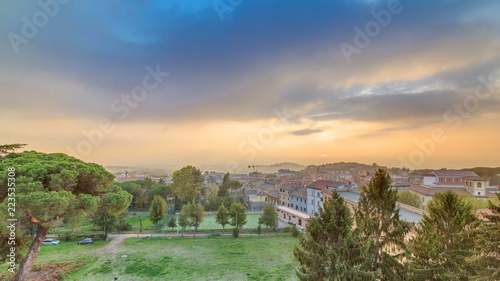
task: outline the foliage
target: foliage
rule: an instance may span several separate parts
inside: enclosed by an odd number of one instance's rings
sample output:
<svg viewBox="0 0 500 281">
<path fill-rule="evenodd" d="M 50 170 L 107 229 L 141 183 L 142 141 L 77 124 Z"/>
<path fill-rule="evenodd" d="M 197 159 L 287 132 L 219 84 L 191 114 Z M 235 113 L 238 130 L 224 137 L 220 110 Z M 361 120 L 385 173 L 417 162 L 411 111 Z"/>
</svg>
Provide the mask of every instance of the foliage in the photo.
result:
<svg viewBox="0 0 500 281">
<path fill-rule="evenodd" d="M 13 152 L 18 149 L 20 149 L 27 145 L 28 144 L 23 144 L 15 143 L 17 144 L 12 144 L 0 145 L 0 156 L 4 155 L 2 154 L 7 154 Z"/>
<path fill-rule="evenodd" d="M 397 197 L 397 201 L 404 204 L 412 206 L 416 208 L 420 208 L 422 207 L 422 203 L 420 197 L 417 195 L 407 190 L 402 191 L 398 192 Z"/>
<path fill-rule="evenodd" d="M 415 229 L 416 235 L 409 245 L 413 255 L 411 262 L 412 273 L 417 280 L 466 280 L 468 276 L 475 275 L 474 263 L 470 259 L 475 255 L 475 238 L 477 234 L 478 220 L 473 213 L 471 205 L 466 202 L 453 192 L 449 191 L 444 193 L 439 193 L 435 195 L 428 205 L 429 214 L 424 216 L 419 226 Z"/>
<path fill-rule="evenodd" d="M 232 235 L 234 238 L 238 238 L 239 237 L 240 229 L 236 227 L 234 228 L 233 229 Z"/>
<path fill-rule="evenodd" d="M 356 212 L 356 225 L 360 229 L 365 242 L 363 242 L 371 247 L 367 257 L 372 261 L 370 268 L 371 272 L 380 272 L 382 280 L 400 280 L 404 278 L 405 274 L 405 268 L 400 262 L 407 253 L 406 246 L 403 240 L 404 236 L 409 231 L 410 225 L 406 222 L 400 220 L 399 215 L 399 210 L 396 206 L 397 194 L 397 189 L 391 187 L 391 178 L 387 171 L 383 169 L 378 169 L 370 181 L 367 186 L 360 187 L 362 191 Z M 384 250 L 391 247 L 393 254 Z"/>
<path fill-rule="evenodd" d="M 181 214 L 184 217 L 186 217 L 190 226 L 195 227 L 195 231 L 194 232 L 193 237 L 195 237 L 197 230 L 204 218 L 204 209 L 201 203 L 196 203 L 193 201 L 190 203 L 186 204 L 182 207 Z"/>
<path fill-rule="evenodd" d="M 103 209 L 99 209 L 93 216 L 92 218 L 92 222 L 96 227 L 97 228 L 102 230 L 106 233 L 108 233 L 113 230 L 116 226 L 118 222 L 116 216 L 111 214 L 107 211 Z"/>
<path fill-rule="evenodd" d="M 229 175 L 229 173 L 228 173 L 224 175 L 223 182 L 219 188 L 218 195 L 219 196 L 221 197 L 228 196 L 230 190 L 236 190 L 242 187 L 242 185 L 239 181 L 235 180 L 230 180 Z"/>
<path fill-rule="evenodd" d="M 229 211 L 230 225 L 234 226 L 236 228 L 241 228 L 241 226 L 245 225 L 247 221 L 246 214 L 246 208 L 240 203 L 233 203 Z"/>
<path fill-rule="evenodd" d="M 177 228 L 177 220 L 175 216 L 172 216 L 168 221 L 167 226 L 171 228 L 172 231 L 176 226 Z"/>
<path fill-rule="evenodd" d="M 15 167 L 16 179 L 16 186 L 17 216 L 22 219 L 38 225 L 37 235 L 33 242 L 24 262 L 21 267 L 16 280 L 26 278 L 39 251 L 40 246 L 50 227 L 60 224 L 63 219 L 78 216 L 83 217 L 82 213 L 94 213 L 102 197 L 106 200 L 105 195 L 120 191 L 112 187 L 114 177 L 101 166 L 93 163 L 87 163 L 61 153 L 48 154 L 32 151 L 26 151 L 21 153 L 12 153 L 0 158 L 0 182 L 3 186 L 7 186 L 8 176 L 6 172 L 11 167 Z M 0 200 L 6 203 L 7 189 L 1 189 L 0 194 Z M 107 205 L 111 210 L 115 206 Z"/>
<path fill-rule="evenodd" d="M 179 227 L 180 225 L 183 232 L 189 224 L 190 224 L 189 219 L 186 212 L 181 212 L 181 213 L 178 218 L 178 221 Z"/>
<path fill-rule="evenodd" d="M 221 225 L 223 229 L 223 234 L 224 232 L 225 225 L 229 224 L 229 213 L 226 207 L 222 204 L 221 204 L 217 211 L 216 218 L 216 222 Z"/>
<path fill-rule="evenodd" d="M 236 198 L 232 196 L 227 196 L 221 197 L 217 196 L 215 197 L 207 198 L 207 199 L 204 204 L 205 209 L 208 211 L 217 211 L 221 204 L 222 204 L 228 209 L 229 209 L 232 203 L 237 202 Z"/>
<path fill-rule="evenodd" d="M 319 215 L 310 219 L 305 232 L 299 239 L 301 247 L 295 247 L 294 254 L 300 264 L 297 270 L 298 277 L 302 280 L 375 280 L 375 274 L 371 272 L 370 258 L 368 256 L 368 244 L 362 244 L 364 243 L 359 230 L 353 230 L 353 218 L 342 197 L 335 192 L 325 203 L 324 208 L 320 209 Z"/>
<path fill-rule="evenodd" d="M 133 199 L 130 205 L 133 208 L 140 209 L 149 208 L 150 204 L 156 195 L 159 195 L 165 199 L 171 195 L 170 187 L 163 184 L 154 182 L 151 178 L 147 178 L 143 180 L 134 181 L 118 183 L 115 184 L 119 186 L 124 190 L 133 195 Z"/>
<path fill-rule="evenodd" d="M 263 213 L 260 218 L 259 220 L 259 224 L 263 224 L 266 225 L 266 228 L 270 228 L 268 227 L 274 228 L 276 227 L 276 223 L 277 215 L 276 210 L 272 204 L 265 204 L 263 211 Z"/>
<path fill-rule="evenodd" d="M 488 207 L 488 201 L 478 198 L 477 198 L 472 195 L 467 193 L 468 194 L 461 194 L 459 195 L 463 201 L 470 205 L 473 211 L 480 210 L 478 209 L 483 209 Z"/>
<path fill-rule="evenodd" d="M 167 210 L 167 204 L 165 200 L 161 197 L 162 196 L 156 195 L 153 200 L 150 207 L 149 211 L 149 215 L 151 220 L 156 226 L 157 230 L 158 228 L 158 222 L 162 220 L 166 214 Z"/>
<path fill-rule="evenodd" d="M 478 270 L 477 274 L 470 279 L 476 280 L 487 281 L 500 280 L 500 207 L 500 203 L 493 204 L 493 201 L 489 201 L 489 208 L 492 212 L 492 215 L 484 215 L 490 221 L 482 225 L 479 231 L 479 234 L 475 244 L 477 247 L 480 253 L 477 259 L 477 263 L 479 266 L 475 268 Z M 500 202 L 500 193 L 497 193 L 494 201 Z"/>
<path fill-rule="evenodd" d="M 297 225 L 294 225 L 292 231 L 292 236 L 294 237 L 298 237 L 300 233 L 297 227 L 295 226 Z"/>
<path fill-rule="evenodd" d="M 199 170 L 191 166 L 187 166 L 173 173 L 173 182 L 171 186 L 172 191 L 174 195 L 179 196 L 180 200 L 184 203 L 190 202 L 197 199 L 201 193 L 203 178 Z"/>
<path fill-rule="evenodd" d="M 127 192 L 123 190 L 117 186 L 114 186 L 109 193 L 104 194 L 101 198 L 101 202 L 99 207 L 105 210 L 112 215 L 116 215 L 121 213 L 126 210 L 129 206 L 133 198 L 133 196 Z"/>
</svg>

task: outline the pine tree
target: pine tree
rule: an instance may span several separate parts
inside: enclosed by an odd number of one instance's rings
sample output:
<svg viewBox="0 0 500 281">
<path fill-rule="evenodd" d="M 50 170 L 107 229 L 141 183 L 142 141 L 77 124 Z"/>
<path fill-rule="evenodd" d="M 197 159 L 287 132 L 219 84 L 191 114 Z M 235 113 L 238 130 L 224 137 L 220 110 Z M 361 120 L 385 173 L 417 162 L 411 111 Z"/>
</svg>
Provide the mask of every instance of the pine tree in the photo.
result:
<svg viewBox="0 0 500 281">
<path fill-rule="evenodd" d="M 400 220 L 399 211 L 396 207 L 397 195 L 397 189 L 391 187 L 391 178 L 387 171 L 383 169 L 378 169 L 368 185 L 361 188 L 362 192 L 356 213 L 356 222 L 357 226 L 361 231 L 366 244 L 370 245 L 369 257 L 372 261 L 371 268 L 371 272 L 377 272 L 383 280 L 403 280 L 405 275 L 405 267 L 400 262 L 407 253 L 406 245 L 403 240 L 410 227 L 408 223 Z"/>
<path fill-rule="evenodd" d="M 474 263 L 470 261 L 475 255 L 475 245 L 479 221 L 472 211 L 472 207 L 452 191 L 442 193 L 437 193 L 428 205 L 429 214 L 424 216 L 419 226 L 415 229 L 416 235 L 410 243 L 410 248 L 413 255 L 411 261 L 411 272 L 415 280 L 468 280 L 468 276 L 475 275 Z"/>
<path fill-rule="evenodd" d="M 369 272 L 370 264 L 368 259 L 366 258 L 368 249 L 362 242 L 361 236 L 359 230 L 353 230 L 353 218 L 342 197 L 335 192 L 330 199 L 325 202 L 324 208 L 321 209 L 317 217 L 312 217 L 309 221 L 304 235 L 300 236 L 300 247 L 295 247 L 294 254 L 300 264 L 297 271 L 298 277 L 303 280 L 375 280 L 375 274 Z"/>
<path fill-rule="evenodd" d="M 475 244 L 478 246 L 479 255 L 477 256 L 478 274 L 471 279 L 476 280 L 487 281 L 500 280 L 500 205 L 496 205 L 491 201 L 489 201 L 489 209 L 492 211 L 493 215 L 486 215 L 486 217 L 490 222 L 483 224 L 480 230 L 480 234 Z M 500 201 L 500 193 L 497 193 L 498 200 Z"/>
</svg>

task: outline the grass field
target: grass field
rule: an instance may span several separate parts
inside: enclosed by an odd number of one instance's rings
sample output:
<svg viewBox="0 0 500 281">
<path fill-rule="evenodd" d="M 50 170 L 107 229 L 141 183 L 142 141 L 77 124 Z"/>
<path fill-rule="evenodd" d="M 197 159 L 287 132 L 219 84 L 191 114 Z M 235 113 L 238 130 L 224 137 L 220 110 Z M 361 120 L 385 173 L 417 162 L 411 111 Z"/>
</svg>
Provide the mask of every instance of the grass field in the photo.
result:
<svg viewBox="0 0 500 281">
<path fill-rule="evenodd" d="M 77 246 L 72 243 L 61 243 L 60 245 L 43 248 L 37 262 L 61 261 L 66 260 L 86 260 L 88 265 L 63 280 L 112 280 L 116 276 L 123 280 L 247 280 L 247 273 L 250 273 L 249 280 L 296 280 L 295 273 L 296 261 L 293 256 L 293 247 L 298 244 L 298 239 L 290 236 L 254 236 L 252 237 L 241 237 L 236 239 L 231 237 L 193 238 L 131 238 L 121 245 L 119 254 L 115 255 L 98 250 L 106 242 L 99 242 L 93 245 L 85 246 Z"/>
</svg>

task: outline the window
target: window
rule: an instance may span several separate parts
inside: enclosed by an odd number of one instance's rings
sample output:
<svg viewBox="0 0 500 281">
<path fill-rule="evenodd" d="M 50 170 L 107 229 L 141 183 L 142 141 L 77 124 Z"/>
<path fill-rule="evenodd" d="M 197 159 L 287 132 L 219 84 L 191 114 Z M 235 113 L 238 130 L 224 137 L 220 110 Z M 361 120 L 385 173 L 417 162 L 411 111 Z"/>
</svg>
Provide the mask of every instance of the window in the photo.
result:
<svg viewBox="0 0 500 281">
<path fill-rule="evenodd" d="M 478 192 L 478 196 L 481 196 L 481 192 Z"/>
<path fill-rule="evenodd" d="M 477 188 L 482 188 L 482 183 L 480 182 L 477 183 Z"/>
</svg>

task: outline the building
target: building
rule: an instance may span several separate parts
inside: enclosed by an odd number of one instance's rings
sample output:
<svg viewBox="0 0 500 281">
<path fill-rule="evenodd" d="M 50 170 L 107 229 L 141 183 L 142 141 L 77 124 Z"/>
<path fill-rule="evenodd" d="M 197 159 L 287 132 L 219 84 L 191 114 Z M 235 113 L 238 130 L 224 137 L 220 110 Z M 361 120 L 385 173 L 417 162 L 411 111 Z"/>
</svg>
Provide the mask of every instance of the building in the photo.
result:
<svg viewBox="0 0 500 281">
<path fill-rule="evenodd" d="M 290 208 L 305 213 L 307 213 L 307 188 L 303 186 L 291 192 L 290 197 Z"/>
<path fill-rule="evenodd" d="M 322 190 L 326 188 L 328 185 L 334 183 L 331 181 L 322 180 L 318 180 L 306 186 L 307 190 L 307 213 L 311 215 L 316 214 L 314 213 L 319 213 L 320 208 L 323 206 L 322 203 L 322 199 L 323 195 Z"/>
<path fill-rule="evenodd" d="M 468 194 L 477 198 L 486 199 L 495 195 L 489 191 L 489 183 L 486 179 L 479 177 L 474 171 L 448 170 L 439 170 L 437 171 L 433 171 L 423 176 L 422 183 L 418 184 L 411 184 L 409 190 L 420 197 L 424 207 L 429 202 L 436 193 L 451 191 L 458 194 Z"/>
<path fill-rule="evenodd" d="M 295 190 L 296 190 L 301 187 L 300 185 L 290 184 L 285 184 L 279 187 L 280 197 L 280 203 L 279 205 L 290 207 L 290 194 Z"/>
<path fill-rule="evenodd" d="M 275 205 L 279 205 L 280 198 L 280 194 L 278 190 L 272 190 L 268 192 L 267 191 L 268 197 L 268 201 L 269 201 Z"/>
<path fill-rule="evenodd" d="M 278 206 L 276 209 L 278 218 L 286 221 L 290 224 L 294 224 L 299 228 L 304 229 L 307 224 L 311 216 L 307 214 L 297 211 L 288 207 L 282 206 Z"/>
</svg>

